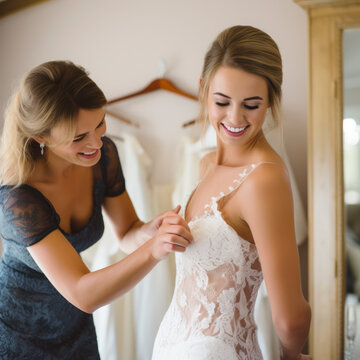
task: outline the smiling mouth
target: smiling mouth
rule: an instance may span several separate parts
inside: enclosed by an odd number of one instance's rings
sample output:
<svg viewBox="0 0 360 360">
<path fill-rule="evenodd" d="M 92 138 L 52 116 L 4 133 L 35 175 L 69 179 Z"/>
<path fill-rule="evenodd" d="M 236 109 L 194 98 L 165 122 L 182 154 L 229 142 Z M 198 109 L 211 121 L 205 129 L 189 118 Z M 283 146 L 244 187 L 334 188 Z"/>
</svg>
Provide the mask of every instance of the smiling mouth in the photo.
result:
<svg viewBox="0 0 360 360">
<path fill-rule="evenodd" d="M 232 127 L 228 126 L 223 123 L 221 123 L 226 132 L 227 133 L 232 136 L 239 136 L 245 133 L 245 132 L 249 126 L 249 125 L 242 127 Z"/>
<path fill-rule="evenodd" d="M 95 150 L 91 152 L 81 153 L 82 152 L 78 153 L 83 157 L 90 159 L 95 157 L 97 154 L 99 150 L 97 150 L 99 149 Z"/>
</svg>

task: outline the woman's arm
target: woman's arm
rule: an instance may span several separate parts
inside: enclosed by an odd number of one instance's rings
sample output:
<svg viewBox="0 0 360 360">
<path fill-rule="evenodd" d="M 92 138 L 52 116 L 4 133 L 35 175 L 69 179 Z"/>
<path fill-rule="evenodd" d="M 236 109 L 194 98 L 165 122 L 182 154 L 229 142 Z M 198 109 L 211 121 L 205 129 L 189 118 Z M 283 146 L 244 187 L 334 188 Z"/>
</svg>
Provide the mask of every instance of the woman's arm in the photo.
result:
<svg viewBox="0 0 360 360">
<path fill-rule="evenodd" d="M 115 232 L 119 241 L 119 245 L 122 251 L 128 254 L 131 253 L 157 233 L 165 217 L 177 216 L 180 207 L 178 206 L 172 210 L 162 213 L 149 222 L 145 223 L 139 220 L 127 191 L 116 197 L 108 197 L 104 199 L 103 208 L 110 219 L 114 227 Z M 187 224 L 179 218 L 178 219 L 180 224 L 188 229 Z"/>
<path fill-rule="evenodd" d="M 242 200 L 242 216 L 250 227 L 258 252 L 263 274 L 267 289 L 272 313 L 273 322 L 282 346 L 282 360 L 298 359 L 308 335 L 311 318 L 311 311 L 310 307 L 303 297 L 301 286 L 299 259 L 295 236 L 293 208 L 291 189 L 286 170 L 279 165 L 263 164 L 243 183 L 242 193 L 246 195 Z"/>
<path fill-rule="evenodd" d="M 171 252 L 176 251 L 183 252 L 191 240 L 191 235 L 187 229 L 181 225 L 182 220 L 177 214 L 166 218 L 155 236 L 121 261 L 98 271 L 90 272 L 76 251 L 58 229 L 54 231 L 37 243 L 28 247 L 28 251 L 45 275 L 58 291 L 72 304 L 85 312 L 90 313 L 120 296 L 137 284 L 157 263 Z"/>
</svg>

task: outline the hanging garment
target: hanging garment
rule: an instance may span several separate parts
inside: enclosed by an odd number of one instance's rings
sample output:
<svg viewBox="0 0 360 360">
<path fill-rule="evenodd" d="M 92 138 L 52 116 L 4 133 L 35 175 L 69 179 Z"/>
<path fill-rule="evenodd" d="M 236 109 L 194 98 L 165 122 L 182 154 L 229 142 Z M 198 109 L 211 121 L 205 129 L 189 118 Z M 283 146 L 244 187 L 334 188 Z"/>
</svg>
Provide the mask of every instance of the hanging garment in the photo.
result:
<svg viewBox="0 0 360 360">
<path fill-rule="evenodd" d="M 178 154 L 178 165 L 175 180 L 176 178 L 174 189 L 172 196 L 172 205 L 182 204 L 192 191 L 198 182 L 199 176 L 199 165 L 202 157 L 209 152 L 216 150 L 216 135 L 212 127 L 208 127 L 204 137 L 197 140 L 196 138 L 189 136 L 183 136 L 180 142 Z"/>
<path fill-rule="evenodd" d="M 133 307 L 133 289 L 109 304 L 102 307 L 94 312 L 94 322 L 97 335 L 100 358 L 106 360 L 113 360 L 124 359 L 135 360 L 136 342 L 135 337 Z M 126 255 L 118 247 L 117 238 L 113 230 L 111 222 L 105 212 L 103 212 L 105 230 L 102 238 L 95 248 L 82 255 L 84 260 L 88 264 L 89 268 L 93 271 L 109 266 L 123 259 Z"/>
<path fill-rule="evenodd" d="M 133 360 L 150 360 L 156 334 L 161 321 L 171 300 L 174 288 L 175 268 L 173 256 L 169 256 L 169 258 L 161 262 L 132 290 L 110 304 L 98 309 L 94 314 L 94 321 L 97 334 L 100 357 L 105 360 L 116 360 L 120 359 Z M 134 135 L 126 133 L 121 133 L 121 140 L 112 139 L 117 147 L 121 161 L 126 184 L 126 188 L 139 218 L 143 221 L 149 221 L 160 212 L 171 208 L 171 193 L 173 189 L 173 185 L 163 186 L 152 186 L 150 180 L 152 169 L 152 162 Z M 84 260 L 93 271 L 117 262 L 126 256 L 119 248 L 117 244 L 118 240 L 114 232 L 110 221 L 104 212 L 105 232 L 99 243 L 82 254 Z"/>
<path fill-rule="evenodd" d="M 295 232 L 297 244 L 299 245 L 303 243 L 306 239 L 308 234 L 307 222 L 303 204 L 300 196 L 300 192 L 296 182 L 295 176 L 282 140 L 280 131 L 278 129 L 274 129 L 270 131 L 265 135 L 269 143 L 274 149 L 283 159 L 287 167 L 289 175 L 293 197 L 294 213 Z"/>
<path fill-rule="evenodd" d="M 172 297 L 174 287 L 175 267 L 172 253 L 168 258 L 163 260 L 138 284 L 134 290 L 134 314 L 136 337 L 136 360 L 150 360 L 157 331 L 163 317 L 168 307 Z M 171 202 L 170 195 L 173 188 L 171 184 L 167 185 L 151 185 L 152 195 L 153 217 L 162 212 L 171 208 Z"/>
<path fill-rule="evenodd" d="M 138 343 L 137 335 L 136 320 L 138 311 L 134 307 L 134 301 L 139 295 L 135 292 L 139 292 L 140 284 L 132 290 L 113 302 L 101 308 L 94 312 L 94 321 L 98 340 L 99 352 L 102 360 L 116 360 L 121 359 L 136 360 L 136 356 Z M 151 161 L 141 146 L 133 135 L 122 133 L 121 140 L 113 139 L 118 151 L 122 164 L 123 171 L 126 183 L 126 189 L 132 201 L 139 218 L 146 221 L 152 218 L 152 194 L 148 181 L 151 168 Z M 83 259 L 92 271 L 108 266 L 123 259 L 126 255 L 118 248 L 118 241 L 113 229 L 110 221 L 105 212 L 103 213 L 105 228 L 102 239 L 93 247 L 82 253 Z"/>
<path fill-rule="evenodd" d="M 174 257 L 170 256 L 161 262 L 132 290 L 132 299 L 133 321 L 132 326 L 134 333 L 135 351 L 132 358 L 128 357 L 121 357 L 118 359 L 150 360 L 157 330 L 169 304 L 173 293 L 175 272 Z M 121 136 L 125 141 L 116 142 L 118 147 L 120 158 L 124 160 L 124 173 L 128 193 L 132 201 L 137 214 L 140 219 L 145 222 L 151 220 L 159 213 L 171 208 L 169 189 L 172 191 L 172 186 L 155 186 L 151 184 L 151 177 L 153 169 L 153 162 L 149 157 L 135 136 L 122 133 Z"/>
</svg>

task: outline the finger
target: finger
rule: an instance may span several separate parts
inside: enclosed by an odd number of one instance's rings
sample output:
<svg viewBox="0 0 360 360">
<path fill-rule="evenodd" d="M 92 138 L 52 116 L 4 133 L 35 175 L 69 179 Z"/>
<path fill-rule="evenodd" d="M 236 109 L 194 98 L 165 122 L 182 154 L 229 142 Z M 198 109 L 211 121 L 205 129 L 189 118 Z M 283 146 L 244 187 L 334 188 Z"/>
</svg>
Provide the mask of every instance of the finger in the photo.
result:
<svg viewBox="0 0 360 360">
<path fill-rule="evenodd" d="M 164 224 L 163 224 L 159 231 L 160 231 L 161 234 L 167 234 L 172 235 L 179 236 L 183 238 L 190 243 L 193 241 L 193 237 L 189 229 L 184 227 L 180 225 Z"/>
<path fill-rule="evenodd" d="M 182 238 L 190 244 L 194 241 L 192 240 L 194 240 L 192 235 L 191 232 L 183 228 L 179 229 L 173 226 L 171 227 L 162 227 L 162 229 L 160 229 L 160 234 L 164 235 L 177 236 L 181 237 Z"/>
<path fill-rule="evenodd" d="M 183 248 L 185 250 L 189 244 L 189 242 L 185 239 L 179 236 L 177 236 L 172 234 L 168 234 L 161 240 L 163 240 L 165 244 L 172 245 Z"/>
<path fill-rule="evenodd" d="M 168 234 L 167 238 L 165 240 L 166 242 L 180 246 L 185 248 L 189 245 L 189 241 L 186 239 L 180 236 L 172 234 Z"/>
<path fill-rule="evenodd" d="M 162 215 L 172 214 L 176 213 L 174 214 L 178 214 L 181 208 L 181 205 L 177 205 L 176 207 L 170 210 L 165 211 Z"/>
<path fill-rule="evenodd" d="M 179 206 L 178 204 L 173 210 L 174 212 L 179 213 L 179 212 L 181 208 L 180 204 Z"/>
<path fill-rule="evenodd" d="M 169 216 L 165 218 L 164 217 L 163 223 L 171 225 L 179 225 L 184 227 L 190 231 L 190 229 L 187 223 L 181 216 L 177 215 L 171 215 L 173 216 Z"/>
<path fill-rule="evenodd" d="M 172 252 L 185 252 L 186 248 L 178 245 L 176 244 L 167 243 L 165 246 L 167 251 Z"/>
</svg>

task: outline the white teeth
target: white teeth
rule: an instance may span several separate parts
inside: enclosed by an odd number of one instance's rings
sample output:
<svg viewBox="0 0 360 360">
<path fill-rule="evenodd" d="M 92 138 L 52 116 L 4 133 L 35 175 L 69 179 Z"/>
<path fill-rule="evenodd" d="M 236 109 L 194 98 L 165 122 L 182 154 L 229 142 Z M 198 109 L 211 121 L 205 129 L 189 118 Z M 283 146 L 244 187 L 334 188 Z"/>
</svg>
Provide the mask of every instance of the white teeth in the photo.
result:
<svg viewBox="0 0 360 360">
<path fill-rule="evenodd" d="M 246 127 L 247 126 L 240 128 L 236 128 L 230 127 L 225 124 L 223 124 L 227 130 L 232 131 L 230 132 L 235 132 L 235 133 L 243 131 Z"/>
<path fill-rule="evenodd" d="M 82 153 L 85 155 L 91 155 L 96 154 L 94 153 L 98 150 L 95 150 L 95 151 L 87 153 Z"/>
</svg>

